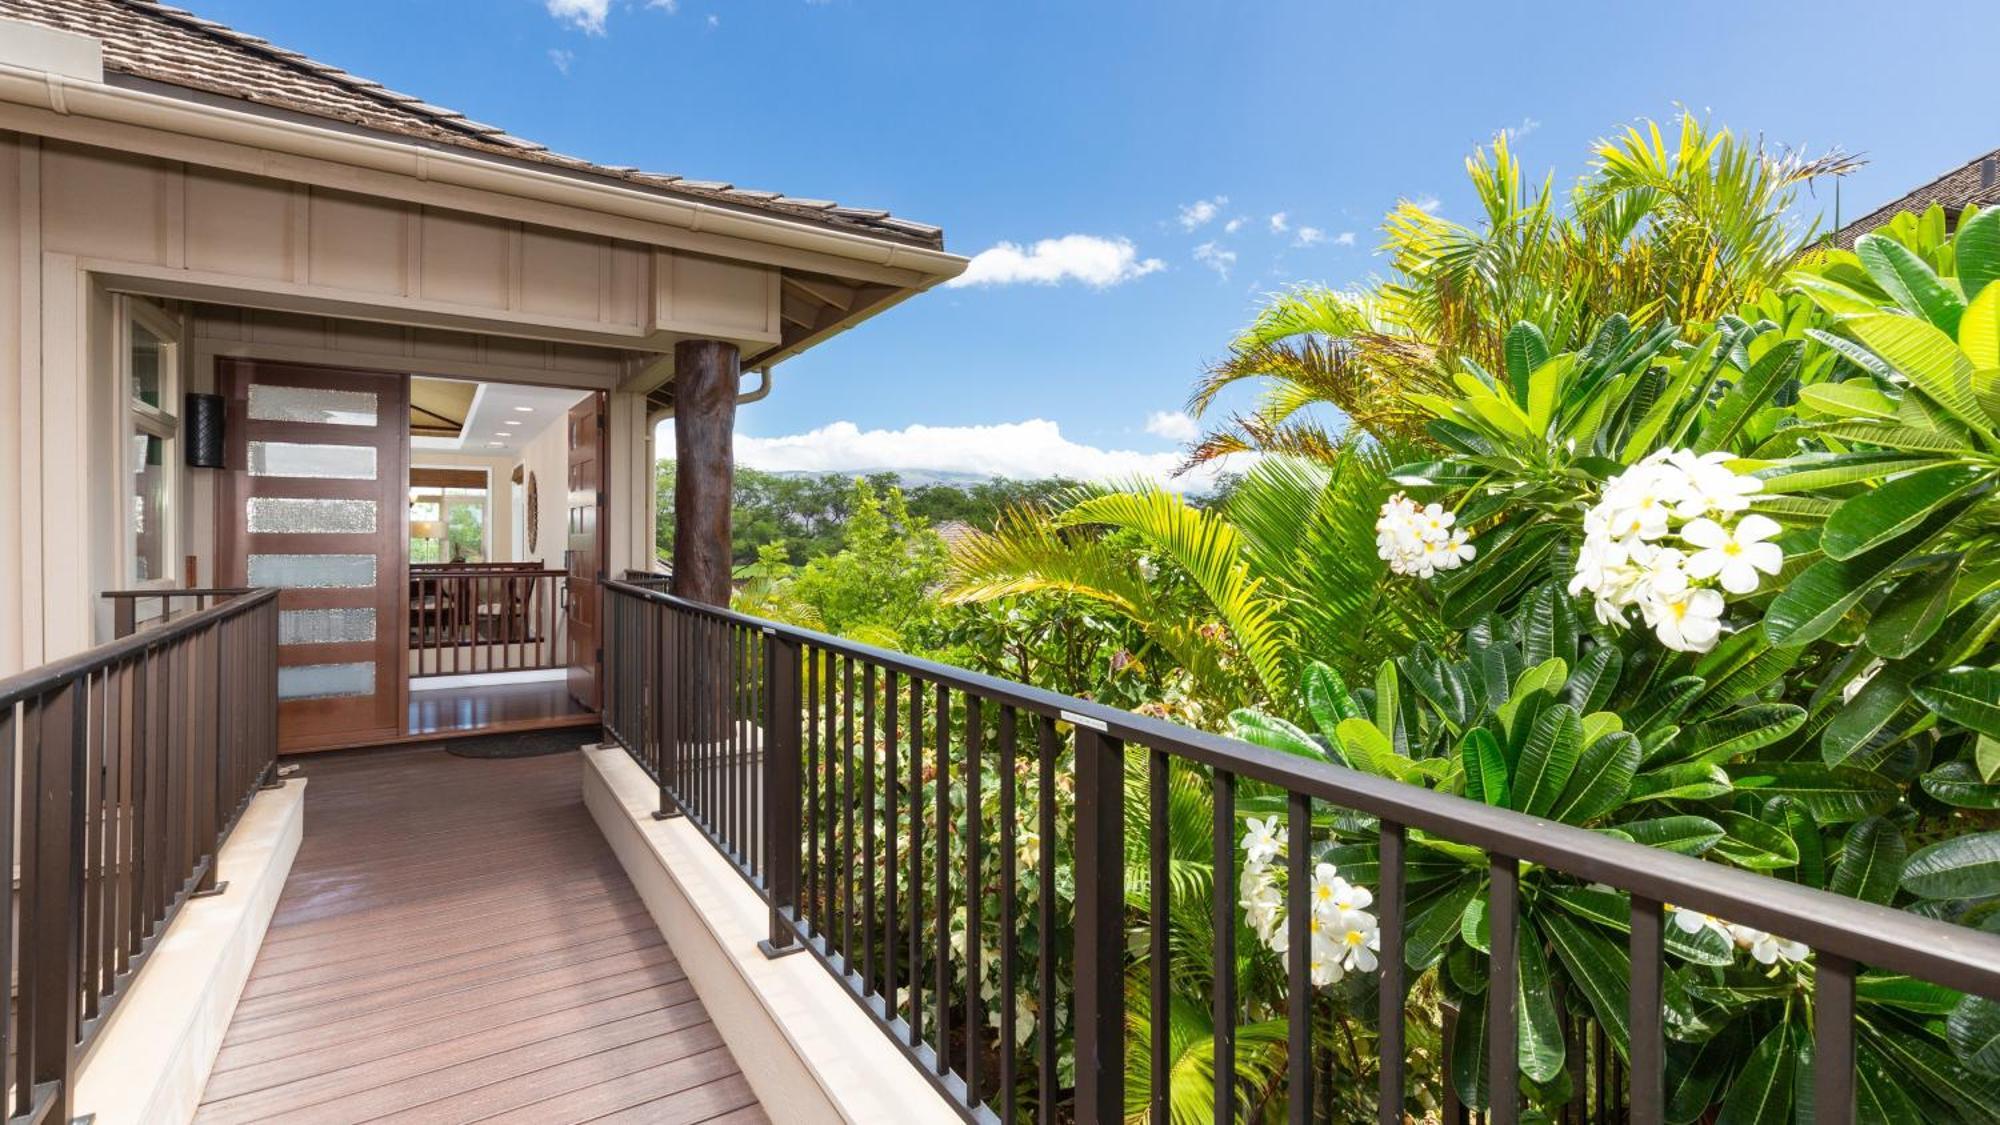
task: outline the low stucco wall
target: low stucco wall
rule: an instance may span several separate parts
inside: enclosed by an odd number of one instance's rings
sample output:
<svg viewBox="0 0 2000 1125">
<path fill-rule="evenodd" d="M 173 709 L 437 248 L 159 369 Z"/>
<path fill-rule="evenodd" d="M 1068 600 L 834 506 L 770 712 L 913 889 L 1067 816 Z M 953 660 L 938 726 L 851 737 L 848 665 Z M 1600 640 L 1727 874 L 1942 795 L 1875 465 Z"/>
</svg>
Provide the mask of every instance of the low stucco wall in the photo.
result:
<svg viewBox="0 0 2000 1125">
<path fill-rule="evenodd" d="M 218 855 L 218 879 L 229 882 L 225 894 L 189 901 L 181 910 L 95 1039 L 79 1067 L 74 1109 L 78 1115 L 95 1114 L 95 1125 L 167 1125 L 191 1120 L 302 839 L 306 780 L 294 777 L 280 789 L 257 793 Z"/>
<path fill-rule="evenodd" d="M 590 812 L 636 887 L 765 1110 L 775 1123 L 961 1122 L 958 1115 L 815 960 L 803 954 L 768 960 L 757 947 L 768 931 L 768 910 L 727 861 L 685 820 L 653 821 L 658 790 L 622 749 L 584 749 L 584 796 Z"/>
</svg>

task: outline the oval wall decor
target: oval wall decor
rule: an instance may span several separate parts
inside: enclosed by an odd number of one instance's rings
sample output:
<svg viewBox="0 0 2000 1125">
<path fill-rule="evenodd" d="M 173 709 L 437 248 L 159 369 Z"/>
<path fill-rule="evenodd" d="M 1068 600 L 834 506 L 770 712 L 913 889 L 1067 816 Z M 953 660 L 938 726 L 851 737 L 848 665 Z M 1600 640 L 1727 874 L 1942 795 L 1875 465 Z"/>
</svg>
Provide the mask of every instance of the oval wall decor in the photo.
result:
<svg viewBox="0 0 2000 1125">
<path fill-rule="evenodd" d="M 526 545 L 529 552 L 538 551 L 539 500 L 538 491 L 538 482 L 535 474 L 531 471 L 527 476 L 526 515 Z"/>
</svg>

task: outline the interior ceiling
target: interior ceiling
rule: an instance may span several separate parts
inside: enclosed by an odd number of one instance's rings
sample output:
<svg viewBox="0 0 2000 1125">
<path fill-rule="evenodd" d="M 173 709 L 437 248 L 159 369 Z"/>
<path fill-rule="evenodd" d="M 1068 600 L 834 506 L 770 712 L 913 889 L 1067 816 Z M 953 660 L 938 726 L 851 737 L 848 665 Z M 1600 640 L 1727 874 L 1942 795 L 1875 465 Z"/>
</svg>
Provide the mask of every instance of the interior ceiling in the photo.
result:
<svg viewBox="0 0 2000 1125">
<path fill-rule="evenodd" d="M 781 342 L 762 352 L 741 357 L 744 371 L 756 370 L 799 349 L 830 333 L 838 324 L 899 292 L 894 286 L 859 283 L 825 274 L 785 269 L 781 279 Z M 650 411 L 673 408 L 675 384 L 670 380 L 647 394 Z"/>
<path fill-rule="evenodd" d="M 414 376 L 410 382 L 410 426 L 412 436 L 457 438 L 470 411 L 479 383 Z"/>
<path fill-rule="evenodd" d="M 593 392 L 499 383 L 484 383 L 416 377 L 412 381 L 412 400 L 415 404 L 418 384 L 440 384 L 459 389 L 465 403 L 462 428 L 449 434 L 427 433 L 417 428 L 419 415 L 412 409 L 412 451 L 448 452 L 487 457 L 519 456 L 527 445 L 564 419 L 571 407 Z"/>
</svg>

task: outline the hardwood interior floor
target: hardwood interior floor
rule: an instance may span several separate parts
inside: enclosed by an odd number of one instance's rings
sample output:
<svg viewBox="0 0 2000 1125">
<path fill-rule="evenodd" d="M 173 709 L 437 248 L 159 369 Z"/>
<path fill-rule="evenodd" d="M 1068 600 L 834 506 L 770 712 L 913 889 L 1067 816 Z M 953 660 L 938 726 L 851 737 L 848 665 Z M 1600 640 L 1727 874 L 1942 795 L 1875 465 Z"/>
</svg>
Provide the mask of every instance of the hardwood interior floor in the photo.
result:
<svg viewBox="0 0 2000 1125">
<path fill-rule="evenodd" d="M 414 687 L 410 694 L 406 731 L 411 735 L 422 736 L 486 729 L 521 729 L 590 724 L 596 717 L 571 699 L 563 680 L 428 689 Z"/>
<path fill-rule="evenodd" d="M 303 844 L 209 1080 L 197 1118 L 202 1123 L 514 1122 L 747 1123 L 767 1121 L 732 1056 L 580 800 L 581 765 L 574 753 L 511 760 L 461 759 L 431 748 L 323 754 L 302 760 L 308 784 Z"/>
</svg>

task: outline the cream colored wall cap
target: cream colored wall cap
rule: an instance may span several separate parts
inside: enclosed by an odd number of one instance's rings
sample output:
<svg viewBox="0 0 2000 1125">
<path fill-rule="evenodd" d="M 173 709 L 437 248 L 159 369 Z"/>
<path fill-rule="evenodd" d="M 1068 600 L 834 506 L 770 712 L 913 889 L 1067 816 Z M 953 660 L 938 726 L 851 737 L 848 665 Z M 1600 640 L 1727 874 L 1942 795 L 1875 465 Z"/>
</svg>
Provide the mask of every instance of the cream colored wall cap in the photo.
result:
<svg viewBox="0 0 2000 1125">
<path fill-rule="evenodd" d="M 89 82 L 103 82 L 102 48 L 100 41 L 87 36 L 15 20 L 0 20 L 0 64 Z"/>
<path fill-rule="evenodd" d="M 767 960 L 756 946 L 768 933 L 768 909 L 724 858 L 686 820 L 654 821 L 658 789 L 623 750 L 585 748 L 585 791 L 591 811 L 653 913 L 767 1113 L 776 1122 L 820 1123 L 834 1118 L 855 1123 L 955 1123 L 963 1120 L 822 966 L 807 953 Z M 800 1068 L 817 1089 L 801 1089 Z M 769 1046 L 774 1043 L 792 1058 L 774 1057 Z"/>
<path fill-rule="evenodd" d="M 95 1125 L 168 1125 L 191 1120 L 297 852 L 303 833 L 305 778 L 293 778 L 281 789 L 256 794 L 218 856 L 218 878 L 230 883 L 225 894 L 191 901 L 182 908 L 79 1064 L 74 1109 L 78 1115 L 95 1114 Z"/>
</svg>

